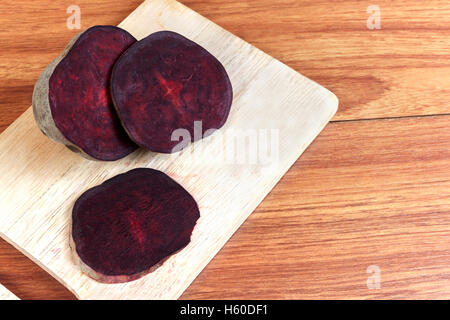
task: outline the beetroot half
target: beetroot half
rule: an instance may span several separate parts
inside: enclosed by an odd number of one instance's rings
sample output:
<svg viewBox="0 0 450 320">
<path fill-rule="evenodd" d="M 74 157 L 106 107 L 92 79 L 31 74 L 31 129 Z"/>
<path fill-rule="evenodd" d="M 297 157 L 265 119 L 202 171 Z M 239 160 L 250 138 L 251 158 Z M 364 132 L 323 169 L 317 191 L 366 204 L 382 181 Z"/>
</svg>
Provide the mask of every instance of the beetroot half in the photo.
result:
<svg viewBox="0 0 450 320">
<path fill-rule="evenodd" d="M 215 57 L 202 47 L 177 33 L 166 31 L 154 33 L 132 45 L 119 59 L 113 69 L 111 81 L 111 92 L 114 105 L 125 129 L 132 140 L 139 145 L 152 151 L 164 153 L 171 153 L 178 150 L 180 141 L 172 141 L 172 133 L 177 129 L 185 129 L 189 131 L 192 141 L 199 139 L 199 134 L 194 135 L 194 121 L 202 121 L 202 137 L 208 134 L 207 130 L 221 128 L 225 123 L 229 113 L 233 97 L 232 87 L 228 76 L 223 66 Z"/>
<path fill-rule="evenodd" d="M 137 147 L 129 138 L 121 125 L 113 106 L 109 92 L 109 83 L 112 67 L 119 57 L 136 39 L 127 32 L 117 27 L 109 26 L 96 26 L 90 28 L 74 37 L 59 57 L 48 66 L 36 83 L 33 95 L 33 109 L 35 118 L 39 127 L 44 134 L 57 142 L 64 144 L 73 151 L 79 152 L 88 159 L 93 159 L 110 161 L 119 159 L 134 151 Z"/>
<path fill-rule="evenodd" d="M 164 173 L 152 169 L 140 168 L 117 176 L 85 192 L 75 203 L 72 216 L 71 246 L 75 257 L 84 272 L 96 280 L 107 283 L 115 283 L 131 281 L 137 279 L 159 267 L 168 257 L 185 247 L 190 241 L 192 231 L 200 215 L 198 207 L 192 196 L 181 186 Z"/>
</svg>

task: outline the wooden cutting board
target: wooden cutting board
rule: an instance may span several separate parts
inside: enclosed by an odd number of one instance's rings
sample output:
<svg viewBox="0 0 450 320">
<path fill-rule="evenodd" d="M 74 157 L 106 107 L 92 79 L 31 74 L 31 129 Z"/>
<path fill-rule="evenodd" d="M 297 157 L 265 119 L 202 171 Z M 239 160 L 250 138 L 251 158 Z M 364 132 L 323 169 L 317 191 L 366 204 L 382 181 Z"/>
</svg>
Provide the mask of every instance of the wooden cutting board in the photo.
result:
<svg viewBox="0 0 450 320">
<path fill-rule="evenodd" d="M 18 300 L 20 299 L 16 296 L 6 288 L 2 285 L 0 283 L 0 301 L 5 300 Z"/>
<path fill-rule="evenodd" d="M 119 25 L 140 39 L 156 31 L 167 30 L 178 32 L 202 45 L 221 61 L 229 74 L 234 90 L 233 106 L 227 123 L 220 131 L 175 155 L 154 154 L 141 149 L 120 161 L 109 163 L 86 160 L 44 137 L 35 125 L 30 108 L 6 130 L 0 136 L 0 235 L 45 269 L 81 299 L 177 299 L 258 205 L 330 120 L 337 110 L 338 101 L 334 94 L 179 3 L 171 0 L 147 0 Z M 74 201 L 83 192 L 107 179 L 137 167 L 149 167 L 162 170 L 180 183 L 192 194 L 199 204 L 201 216 L 193 233 L 191 243 L 183 250 L 169 259 L 154 272 L 138 280 L 123 284 L 101 284 L 83 274 L 73 262 L 69 246 L 69 224 Z M 267 154 L 259 154 L 255 157 L 250 156 L 256 141 L 258 151 L 266 150 Z M 241 145 L 234 139 L 234 134 L 248 136 Z M 234 148 L 242 151 L 228 153 Z"/>
</svg>

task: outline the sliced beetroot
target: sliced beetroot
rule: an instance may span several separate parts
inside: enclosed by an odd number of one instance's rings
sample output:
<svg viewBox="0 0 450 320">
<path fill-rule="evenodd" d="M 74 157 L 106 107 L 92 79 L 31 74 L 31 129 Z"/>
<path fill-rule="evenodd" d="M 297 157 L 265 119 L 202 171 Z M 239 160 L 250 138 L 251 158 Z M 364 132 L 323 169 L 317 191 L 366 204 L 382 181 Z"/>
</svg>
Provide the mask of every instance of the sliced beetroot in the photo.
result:
<svg viewBox="0 0 450 320">
<path fill-rule="evenodd" d="M 87 158 L 101 160 L 117 160 L 134 151 L 137 147 L 129 138 L 121 125 L 113 106 L 109 92 L 109 83 L 112 67 L 118 58 L 136 39 L 124 30 L 111 26 L 95 26 L 74 37 L 61 55 L 47 67 L 36 84 L 33 96 L 33 109 L 36 121 L 44 134 L 56 141 L 64 144 L 74 151 L 78 151 Z"/>
<path fill-rule="evenodd" d="M 102 184 L 87 191 L 75 202 L 72 215 L 72 236 L 71 245 L 77 259 L 80 263 L 83 271 L 93 278 L 102 282 L 111 283 L 125 282 L 134 280 L 154 270 L 170 256 L 185 247 L 190 241 L 192 231 L 200 215 L 198 207 L 192 196 L 181 186 L 164 173 L 156 170 L 143 168 L 133 170 L 106 181 Z"/>
<path fill-rule="evenodd" d="M 111 83 L 111 91 L 114 104 L 124 127 L 131 139 L 139 145 L 152 151 L 166 153 L 172 153 L 180 141 L 172 141 L 172 133 L 177 129 L 188 129 L 192 141 L 196 140 L 198 135 L 194 135 L 194 121 L 202 121 L 202 137 L 208 129 L 220 129 L 224 124 L 228 116 L 232 102 L 233 95 L 232 88 L 229 78 L 222 64 L 211 54 L 199 45 L 176 33 L 167 31 L 161 31 L 153 34 L 133 44 L 119 59 L 113 69 Z"/>
</svg>

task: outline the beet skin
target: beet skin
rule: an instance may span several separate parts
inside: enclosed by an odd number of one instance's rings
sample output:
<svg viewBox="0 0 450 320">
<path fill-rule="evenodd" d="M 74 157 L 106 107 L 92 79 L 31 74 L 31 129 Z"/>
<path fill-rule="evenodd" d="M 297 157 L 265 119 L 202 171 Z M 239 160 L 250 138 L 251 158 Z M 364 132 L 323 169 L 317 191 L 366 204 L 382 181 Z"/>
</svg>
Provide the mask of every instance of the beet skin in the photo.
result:
<svg viewBox="0 0 450 320">
<path fill-rule="evenodd" d="M 109 85 L 112 68 L 118 57 L 137 40 L 126 31 L 114 26 L 96 26 L 88 29 L 75 37 L 60 56 L 45 70 L 36 84 L 33 96 L 33 110 L 38 125 L 44 134 L 56 141 L 64 144 L 72 150 L 77 151 L 89 159 L 105 160 L 110 161 L 119 159 L 134 151 L 137 147 L 128 137 L 121 125 L 113 106 L 109 92 Z"/>
<path fill-rule="evenodd" d="M 224 125 L 229 113 L 233 96 L 231 83 L 223 66 L 213 55 L 199 45 L 176 33 L 167 31 L 163 31 L 154 33 L 132 45 L 119 59 L 113 69 L 111 81 L 111 93 L 114 104 L 123 125 L 131 139 L 139 145 L 152 151 L 164 153 L 172 153 L 180 141 L 172 141 L 172 133 L 177 129 L 187 129 L 191 136 L 191 142 L 200 137 L 194 137 L 194 121 L 202 121 L 202 136 L 208 129 L 219 129 Z"/>
<path fill-rule="evenodd" d="M 131 281 L 139 278 L 155 269 L 160 265 L 171 255 L 185 247 L 190 241 L 192 231 L 200 215 L 198 207 L 192 196 L 181 186 L 164 173 L 151 169 L 142 168 L 132 170 L 106 181 L 102 184 L 87 191 L 77 200 L 74 206 L 72 216 L 72 234 L 71 245 L 75 255 L 83 271 L 96 280 L 107 283 L 115 283 Z"/>
</svg>

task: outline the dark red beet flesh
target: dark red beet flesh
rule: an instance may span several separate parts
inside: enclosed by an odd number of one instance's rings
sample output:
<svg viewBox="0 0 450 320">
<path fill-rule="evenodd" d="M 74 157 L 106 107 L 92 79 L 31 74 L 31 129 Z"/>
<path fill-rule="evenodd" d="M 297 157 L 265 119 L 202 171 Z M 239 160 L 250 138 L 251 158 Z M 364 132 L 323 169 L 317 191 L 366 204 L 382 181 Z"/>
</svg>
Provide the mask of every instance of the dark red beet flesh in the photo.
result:
<svg viewBox="0 0 450 320">
<path fill-rule="evenodd" d="M 99 160 L 117 160 L 134 151 L 137 147 L 129 138 L 122 127 L 114 109 L 109 92 L 109 83 L 112 67 L 118 58 L 136 39 L 124 30 L 111 26 L 96 26 L 85 31 L 77 40 L 66 56 L 56 67 L 49 81 L 49 100 L 51 112 L 56 126 L 67 140 L 81 148 L 87 155 Z"/>
<path fill-rule="evenodd" d="M 114 67 L 111 82 L 111 91 L 113 101 L 122 123 L 131 139 L 139 145 L 155 152 L 172 153 L 179 142 L 171 139 L 173 132 L 177 129 L 186 129 L 190 132 L 191 140 L 195 141 L 194 130 L 194 121 L 202 121 L 202 136 L 208 129 L 218 129 L 224 125 L 229 113 L 233 96 L 231 83 L 223 66 L 216 58 L 199 45 L 176 33 L 167 31 L 161 31 L 153 34 L 133 44 L 120 58 Z"/>
<path fill-rule="evenodd" d="M 185 247 L 190 241 L 192 231 L 200 215 L 198 207 L 192 196 L 181 186 L 165 174 L 157 170 L 141 168 L 117 176 L 85 192 L 75 203 L 72 216 L 72 237 L 76 252 L 82 262 L 90 267 L 97 274 L 96 278 L 104 282 L 122 282 L 134 280 L 142 276 L 154 266 L 172 254 Z"/>
</svg>

